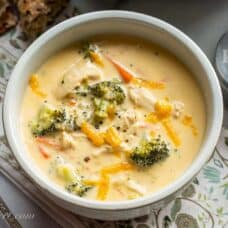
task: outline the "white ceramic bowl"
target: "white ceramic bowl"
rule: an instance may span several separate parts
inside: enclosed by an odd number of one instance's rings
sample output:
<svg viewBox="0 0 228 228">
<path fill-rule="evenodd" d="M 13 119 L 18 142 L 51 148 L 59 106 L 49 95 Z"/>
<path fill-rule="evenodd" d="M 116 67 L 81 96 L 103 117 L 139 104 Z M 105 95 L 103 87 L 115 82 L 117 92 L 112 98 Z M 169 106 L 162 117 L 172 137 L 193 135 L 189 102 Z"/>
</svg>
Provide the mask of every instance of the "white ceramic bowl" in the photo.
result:
<svg viewBox="0 0 228 228">
<path fill-rule="evenodd" d="M 43 191 L 46 195 L 54 200 L 57 204 L 78 214 L 89 217 L 107 220 L 126 219 L 143 215 L 154 209 L 161 207 L 174 198 L 178 191 L 188 184 L 192 179 L 200 170 L 210 157 L 216 144 L 221 129 L 223 114 L 223 107 L 221 91 L 215 72 L 208 59 L 200 49 L 193 41 L 180 31 L 166 22 L 153 17 L 137 13 L 122 11 L 104 11 L 81 15 L 70 19 L 59 24 L 42 35 L 27 49 L 18 62 L 14 69 L 7 87 L 4 104 L 3 116 L 6 135 L 10 146 L 17 160 L 25 171 Z M 203 92 L 206 105 L 207 122 L 206 126 L 206 130 L 200 151 L 191 166 L 173 183 L 154 194 L 128 201 L 114 202 L 102 202 L 89 200 L 72 195 L 58 188 L 52 183 L 48 182 L 46 177 L 43 176 L 38 168 L 30 159 L 23 143 L 19 127 L 19 117 L 21 102 L 30 74 L 36 70 L 45 60 L 58 50 L 71 43 L 85 38 L 92 35 L 110 33 L 118 33 L 138 36 L 154 42 L 169 50 L 173 53 L 192 70 Z"/>
</svg>

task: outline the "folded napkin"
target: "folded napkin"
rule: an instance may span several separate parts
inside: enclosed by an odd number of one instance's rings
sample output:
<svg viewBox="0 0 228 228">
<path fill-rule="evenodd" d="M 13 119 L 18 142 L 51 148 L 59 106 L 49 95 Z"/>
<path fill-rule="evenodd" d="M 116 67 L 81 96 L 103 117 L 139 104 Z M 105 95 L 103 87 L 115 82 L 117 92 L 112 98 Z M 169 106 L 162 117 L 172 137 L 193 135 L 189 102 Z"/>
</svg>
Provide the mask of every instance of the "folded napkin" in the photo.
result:
<svg viewBox="0 0 228 228">
<path fill-rule="evenodd" d="M 112 228 L 119 227 L 135 227 L 139 228 L 154 227 L 176 227 L 180 228 L 185 227 L 228 227 L 228 137 L 228 129 L 224 126 L 221 135 L 213 156 L 194 180 L 176 199 L 164 208 L 143 217 L 127 221 L 120 221 L 112 222 L 98 221 L 82 217 L 65 210 L 58 206 L 44 195 L 35 184 L 23 171 L 15 159 L 13 154 L 9 148 L 3 132 L 2 121 L 0 121 L 0 171 L 21 190 L 25 194 L 38 205 L 58 223 L 63 227 L 75 227 L 79 228 L 88 227 L 93 227 L 97 228 L 104 227 Z M 28 44 L 21 33 L 19 27 L 0 37 L 0 109 L 2 109 L 2 103 L 6 86 L 11 72 L 17 60 L 26 48 Z M 70 16 L 75 15 L 76 11 L 70 6 L 57 20 L 62 20 Z"/>
</svg>

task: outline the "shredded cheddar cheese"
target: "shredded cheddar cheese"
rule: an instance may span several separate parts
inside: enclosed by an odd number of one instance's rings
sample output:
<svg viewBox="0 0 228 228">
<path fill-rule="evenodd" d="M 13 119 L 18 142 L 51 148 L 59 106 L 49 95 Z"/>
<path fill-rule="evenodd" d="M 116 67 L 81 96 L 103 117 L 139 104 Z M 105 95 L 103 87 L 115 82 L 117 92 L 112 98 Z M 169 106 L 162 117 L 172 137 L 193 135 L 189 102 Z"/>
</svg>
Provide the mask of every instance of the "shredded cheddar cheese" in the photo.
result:
<svg viewBox="0 0 228 228">
<path fill-rule="evenodd" d="M 47 95 L 40 90 L 40 85 L 38 79 L 36 75 L 32 75 L 29 81 L 29 85 L 33 92 L 37 95 L 43 98 L 47 97 L 45 96 Z"/>
<path fill-rule="evenodd" d="M 98 181 L 94 180 L 84 180 L 84 183 L 91 186 L 97 186 L 98 188 L 97 193 L 97 197 L 95 197 L 99 200 L 106 200 L 110 185 L 110 179 L 109 175 L 118 173 L 119 172 L 131 170 L 133 169 L 133 166 L 131 164 L 127 163 L 117 163 L 103 168 L 103 169 L 100 170 L 100 178 Z"/>
<path fill-rule="evenodd" d="M 137 85 L 140 86 L 150 89 L 163 89 L 165 88 L 165 84 L 163 82 L 149 81 L 144 79 L 136 78 L 135 77 L 131 80 L 132 82 L 132 83 Z"/>
<path fill-rule="evenodd" d="M 104 175 L 110 174 L 114 174 L 118 172 L 123 171 L 132 170 L 132 168 L 133 168 L 131 164 L 127 163 L 119 163 L 103 168 L 101 171 L 101 173 L 106 174 Z"/>
<path fill-rule="evenodd" d="M 111 127 L 105 132 L 104 137 L 105 141 L 114 148 L 116 148 L 121 144 L 121 140 L 119 135 L 115 128 Z"/>
<path fill-rule="evenodd" d="M 194 136 L 197 136 L 198 135 L 198 131 L 196 127 L 193 123 L 192 116 L 188 115 L 185 115 L 183 118 L 182 122 L 185 126 L 189 126 L 191 129 Z"/>
<path fill-rule="evenodd" d="M 167 133 L 167 134 L 172 141 L 176 147 L 180 146 L 181 142 L 180 139 L 174 130 L 169 120 L 164 120 L 163 122 L 162 120 L 162 125 L 163 125 Z"/>
<path fill-rule="evenodd" d="M 92 51 L 90 51 L 90 55 L 92 59 L 94 62 L 102 67 L 104 67 L 104 64 L 100 54 L 96 52 Z"/>
<path fill-rule="evenodd" d="M 108 175 L 101 174 L 100 182 L 99 182 L 97 194 L 97 198 L 98 200 L 102 200 L 102 201 L 106 199 L 107 198 L 108 190 L 109 192 L 110 179 Z"/>
<path fill-rule="evenodd" d="M 101 134 L 96 131 L 91 125 L 85 122 L 83 122 L 81 126 L 81 130 L 88 138 L 95 146 L 100 146 L 104 144 L 104 140 Z"/>
<path fill-rule="evenodd" d="M 164 100 L 160 100 L 156 102 L 155 105 L 155 110 L 156 114 L 159 119 L 163 119 L 169 117 L 171 114 L 172 110 L 172 106 L 168 101 Z"/>
</svg>

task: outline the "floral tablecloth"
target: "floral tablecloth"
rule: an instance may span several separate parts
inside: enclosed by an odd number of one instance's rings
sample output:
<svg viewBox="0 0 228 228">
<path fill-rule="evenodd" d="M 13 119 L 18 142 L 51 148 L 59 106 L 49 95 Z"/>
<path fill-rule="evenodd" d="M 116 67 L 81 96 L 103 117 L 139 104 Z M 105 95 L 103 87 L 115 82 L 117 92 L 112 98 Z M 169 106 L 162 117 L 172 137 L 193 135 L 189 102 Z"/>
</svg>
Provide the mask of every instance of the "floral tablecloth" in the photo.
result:
<svg viewBox="0 0 228 228">
<path fill-rule="evenodd" d="M 2 127 L 2 123 L 0 123 L 0 171 L 5 175 L 13 182 L 29 197 L 33 200 L 44 210 L 51 216 L 63 227 L 76 227 L 115 228 L 129 228 L 134 227 L 138 228 L 157 227 L 166 228 L 170 227 L 185 228 L 194 228 L 203 227 L 207 228 L 228 227 L 228 128 L 224 126 L 213 155 L 210 160 L 190 185 L 171 203 L 158 211 L 146 216 L 126 221 L 120 221 L 112 222 L 98 221 L 77 216 L 58 207 L 44 196 L 25 174 L 17 163 L 6 142 Z M 2 103 L 4 96 L 4 92 L 11 72 L 18 59 L 28 45 L 28 42 L 18 28 L 9 31 L 6 35 L 0 37 L 0 103 L 2 109 Z M 77 10 L 70 6 L 58 19 L 58 21 L 77 14 Z"/>
</svg>

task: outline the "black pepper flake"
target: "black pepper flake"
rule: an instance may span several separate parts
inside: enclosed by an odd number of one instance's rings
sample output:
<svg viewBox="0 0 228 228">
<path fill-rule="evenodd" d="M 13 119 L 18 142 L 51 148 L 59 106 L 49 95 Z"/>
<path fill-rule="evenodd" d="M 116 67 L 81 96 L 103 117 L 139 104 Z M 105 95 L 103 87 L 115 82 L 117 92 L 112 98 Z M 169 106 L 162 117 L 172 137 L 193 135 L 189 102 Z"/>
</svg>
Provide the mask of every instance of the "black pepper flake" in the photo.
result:
<svg viewBox="0 0 228 228">
<path fill-rule="evenodd" d="M 127 129 L 123 129 L 123 132 L 127 132 Z"/>
<path fill-rule="evenodd" d="M 61 84 L 64 84 L 64 80 L 63 81 L 62 79 Z"/>
<path fill-rule="evenodd" d="M 84 158 L 84 162 L 89 162 L 90 160 L 90 156 L 89 158 L 88 156 Z"/>
<path fill-rule="evenodd" d="M 116 129 L 119 130 L 120 130 L 120 126 L 117 126 Z"/>
</svg>

